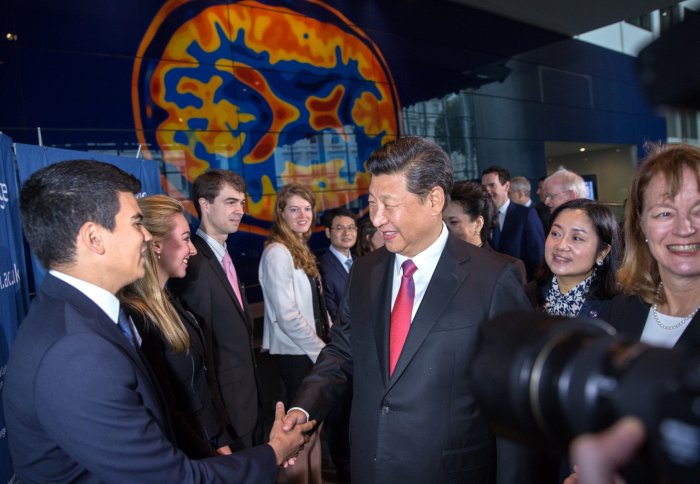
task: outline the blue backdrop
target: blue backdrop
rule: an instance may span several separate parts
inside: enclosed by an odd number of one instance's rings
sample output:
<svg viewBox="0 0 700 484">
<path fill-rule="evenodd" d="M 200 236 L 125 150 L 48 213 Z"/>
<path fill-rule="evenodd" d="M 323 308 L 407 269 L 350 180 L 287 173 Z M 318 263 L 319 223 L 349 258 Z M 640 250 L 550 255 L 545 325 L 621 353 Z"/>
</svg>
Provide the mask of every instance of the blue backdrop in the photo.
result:
<svg viewBox="0 0 700 484">
<path fill-rule="evenodd" d="M 152 160 L 128 158 L 98 153 L 77 151 L 22 144 L 17 143 L 15 149 L 18 167 L 20 183 L 24 183 L 35 171 L 54 163 L 67 160 L 82 159 L 92 159 L 112 164 L 133 175 L 141 181 L 141 192 L 138 197 L 162 193 L 158 163 Z M 38 288 L 46 272 L 32 252 L 31 256 L 34 288 Z"/>
<path fill-rule="evenodd" d="M 28 308 L 28 292 L 24 249 L 20 221 L 17 176 L 12 154 L 12 141 L 9 137 L 0 134 L 0 226 L 5 229 L 0 231 L 0 401 L 1 401 L 9 349 L 14 340 L 18 324 L 25 316 Z M 3 408 L 0 404 L 0 482 L 12 482 L 13 472 L 9 454 Z"/>
</svg>

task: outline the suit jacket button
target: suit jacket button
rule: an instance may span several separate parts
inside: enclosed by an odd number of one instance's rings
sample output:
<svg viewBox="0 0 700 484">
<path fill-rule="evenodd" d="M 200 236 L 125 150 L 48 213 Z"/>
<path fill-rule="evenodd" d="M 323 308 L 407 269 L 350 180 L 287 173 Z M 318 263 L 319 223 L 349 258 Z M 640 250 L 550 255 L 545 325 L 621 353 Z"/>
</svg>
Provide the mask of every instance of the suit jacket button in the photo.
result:
<svg viewBox="0 0 700 484">
<path fill-rule="evenodd" d="M 381 410 L 381 413 L 384 415 L 388 414 L 390 410 L 388 406 L 383 406 Z"/>
</svg>

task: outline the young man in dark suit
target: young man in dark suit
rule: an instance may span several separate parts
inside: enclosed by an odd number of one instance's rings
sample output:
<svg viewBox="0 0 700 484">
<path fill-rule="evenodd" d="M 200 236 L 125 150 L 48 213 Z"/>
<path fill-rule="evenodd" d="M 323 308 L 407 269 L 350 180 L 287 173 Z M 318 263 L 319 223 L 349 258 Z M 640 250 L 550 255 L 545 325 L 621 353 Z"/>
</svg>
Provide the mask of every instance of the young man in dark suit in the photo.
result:
<svg viewBox="0 0 700 484">
<path fill-rule="evenodd" d="M 357 227 L 354 213 L 345 207 L 338 207 L 327 211 L 324 217 L 325 234 L 330 241 L 330 245 L 328 249 L 320 259 L 320 268 L 322 276 L 326 306 L 332 320 L 335 321 L 340 301 L 344 293 L 349 273 L 353 260 L 351 249 L 357 241 Z"/>
<path fill-rule="evenodd" d="M 497 208 L 498 216 L 498 223 L 492 236 L 492 246 L 497 251 L 520 259 L 525 263 L 528 280 L 532 280 L 542 262 L 544 254 L 544 230 L 537 212 L 532 208 L 514 203 L 509 199 L 510 181 L 510 173 L 504 167 L 492 166 L 482 172 L 482 184 L 492 197 Z"/>
<path fill-rule="evenodd" d="M 190 259 L 186 276 L 181 279 L 172 280 L 169 284 L 171 291 L 182 303 L 184 307 L 195 315 L 205 331 L 205 335 L 214 354 L 217 376 L 222 397 L 237 440 L 233 448 L 247 448 L 259 443 L 262 436 L 260 421 L 261 407 L 261 390 L 253 348 L 253 319 L 245 296 L 245 292 L 237 276 L 234 262 L 226 247 L 227 237 L 237 231 L 243 215 L 246 201 L 246 186 L 244 180 L 236 173 L 226 170 L 210 170 L 194 180 L 191 197 L 200 219 L 200 224 L 193 241 L 198 253 Z"/>
<path fill-rule="evenodd" d="M 351 271 L 348 289 L 331 332 L 331 342 L 322 351 L 310 375 L 305 379 L 285 420 L 287 429 L 313 418 L 323 418 L 346 387 L 352 385 L 351 443 L 352 481 L 370 483 L 438 482 L 443 483 L 491 483 L 495 477 L 496 443 L 472 393 L 470 368 L 482 336 L 480 327 L 488 319 L 506 310 L 529 307 L 514 265 L 449 235 L 441 217 L 453 185 L 451 161 L 439 146 L 422 138 L 407 137 L 385 144 L 371 155 L 366 165 L 372 176 L 369 190 L 370 218 L 383 236 L 386 246 L 356 260 Z M 527 472 L 518 472 L 515 459 L 499 458 L 505 470 L 512 470 L 514 477 L 510 480 L 503 474 L 503 482 L 528 482 Z"/>
<path fill-rule="evenodd" d="M 320 259 L 320 268 L 323 284 L 326 306 L 332 321 L 336 321 L 338 309 L 346 288 L 349 272 L 353 262 L 353 256 L 350 249 L 356 244 L 358 232 L 354 213 L 345 207 L 338 207 L 327 211 L 324 217 L 325 233 L 330 241 L 329 248 Z M 324 430 L 328 444 L 331 457 L 335 466 L 338 480 L 342 482 L 351 482 L 350 468 L 349 429 L 348 423 L 350 412 L 351 393 L 349 388 L 336 405 L 327 418 Z"/>
<path fill-rule="evenodd" d="M 269 444 L 227 456 L 193 462 L 173 446 L 173 433 L 160 388 L 139 349 L 140 339 L 132 322 L 121 309 L 115 293 L 144 274 L 144 256 L 150 236 L 140 223 L 142 216 L 134 195 L 140 189 L 139 181 L 112 165 L 84 160 L 54 164 L 35 173 L 22 188 L 20 200 L 25 235 L 43 266 L 50 270 L 28 315 L 20 326 L 9 362 L 4 391 L 4 407 L 11 455 L 19 482 L 32 482 L 275 482 L 276 464 L 298 451 L 305 437 L 280 431 L 284 408 L 278 404 L 278 419 Z"/>
</svg>

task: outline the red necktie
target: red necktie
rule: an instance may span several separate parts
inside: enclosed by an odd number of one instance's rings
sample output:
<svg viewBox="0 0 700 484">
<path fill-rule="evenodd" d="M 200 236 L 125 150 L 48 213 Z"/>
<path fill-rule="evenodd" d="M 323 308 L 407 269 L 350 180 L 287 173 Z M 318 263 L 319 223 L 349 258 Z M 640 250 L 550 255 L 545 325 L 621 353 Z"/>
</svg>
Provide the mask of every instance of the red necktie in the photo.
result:
<svg viewBox="0 0 700 484">
<path fill-rule="evenodd" d="M 224 270 L 241 307 L 243 307 L 242 299 L 238 283 L 237 274 L 231 258 L 228 252 L 225 251 L 223 262 Z"/>
<path fill-rule="evenodd" d="M 398 360 L 405 341 L 410 328 L 411 320 L 415 291 L 413 277 L 412 277 L 417 268 L 411 259 L 407 259 L 402 265 L 402 275 L 400 287 L 391 313 L 390 332 L 389 365 L 389 376 L 391 376 Z"/>
</svg>

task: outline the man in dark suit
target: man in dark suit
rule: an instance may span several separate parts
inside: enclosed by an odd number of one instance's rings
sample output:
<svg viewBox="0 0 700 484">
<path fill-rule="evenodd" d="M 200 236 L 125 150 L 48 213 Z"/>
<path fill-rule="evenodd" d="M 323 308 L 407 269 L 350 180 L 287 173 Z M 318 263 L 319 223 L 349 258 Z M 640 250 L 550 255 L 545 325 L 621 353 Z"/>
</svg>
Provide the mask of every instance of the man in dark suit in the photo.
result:
<svg viewBox="0 0 700 484">
<path fill-rule="evenodd" d="M 324 217 L 325 234 L 331 242 L 329 248 L 320 259 L 320 268 L 323 284 L 326 307 L 333 322 L 335 322 L 342 297 L 345 293 L 349 272 L 353 262 L 351 248 L 356 244 L 358 232 L 354 213 L 345 207 L 338 207 L 327 211 Z M 349 390 L 342 396 L 326 419 L 324 430 L 332 460 L 335 466 L 338 480 L 342 482 L 350 482 L 349 416 L 352 392 Z"/>
<path fill-rule="evenodd" d="M 246 188 L 244 180 L 236 173 L 226 170 L 211 170 L 196 178 L 193 184 L 191 197 L 200 218 L 200 224 L 193 241 L 198 253 L 190 259 L 185 278 L 172 280 L 169 284 L 172 293 L 179 298 L 187 310 L 191 311 L 202 325 L 208 342 L 213 351 L 220 390 L 235 435 L 238 441 L 233 447 L 250 447 L 260 442 L 262 429 L 260 424 L 261 394 L 253 348 L 253 319 L 242 287 L 237 276 L 234 263 L 226 248 L 226 241 L 229 235 L 236 232 L 243 216 L 246 199 Z"/>
<path fill-rule="evenodd" d="M 25 236 L 48 273 L 26 319 L 22 322 L 9 360 L 4 393 L 4 406 L 10 450 L 19 482 L 229 482 L 254 481 L 275 482 L 276 466 L 298 450 L 305 437 L 280 431 L 284 407 L 278 406 L 279 419 L 268 444 L 232 455 L 197 461 L 190 460 L 173 446 L 173 433 L 162 394 L 139 349 L 140 338 L 132 322 L 120 308 L 116 292 L 144 275 L 144 254 L 150 235 L 141 225 L 141 214 L 134 195 L 140 189 L 139 181 L 112 165 L 82 160 L 54 164 L 35 173 L 22 188 L 20 200 Z"/>
<path fill-rule="evenodd" d="M 320 269 L 322 276 L 326 306 L 332 321 L 336 320 L 338 308 L 346 287 L 349 271 L 353 261 L 351 250 L 357 240 L 357 226 L 353 212 L 344 207 L 338 207 L 327 211 L 324 217 L 325 234 L 331 242 L 328 249 L 320 259 Z"/>
<path fill-rule="evenodd" d="M 510 173 L 504 167 L 492 166 L 482 172 L 482 183 L 493 199 L 498 211 L 498 223 L 492 236 L 492 246 L 497 251 L 520 259 L 525 263 L 528 280 L 532 280 L 542 262 L 544 254 L 544 232 L 542 224 L 535 210 L 515 203 L 511 203 L 508 194 L 510 187 Z"/>
<path fill-rule="evenodd" d="M 549 226 L 549 221 L 551 213 L 549 209 L 546 205 L 539 203 L 533 203 L 531 196 L 531 183 L 525 176 L 516 176 L 511 179 L 510 188 L 508 194 L 511 201 L 520 205 L 534 208 L 538 215 L 542 224 L 546 237 Z"/>
<path fill-rule="evenodd" d="M 502 311 L 529 306 L 513 264 L 449 235 L 441 216 L 453 184 L 451 161 L 439 146 L 422 138 L 406 137 L 384 145 L 372 154 L 367 163 L 372 178 L 369 189 L 370 218 L 384 236 L 385 246 L 355 261 L 337 321 L 331 332 L 331 342 L 322 351 L 310 375 L 305 379 L 285 420 L 286 429 L 312 418 L 323 418 L 346 386 L 353 385 L 351 428 L 352 481 L 364 483 L 438 482 L 443 483 L 488 483 L 494 481 L 495 441 L 473 397 L 470 368 L 480 341 L 482 323 Z M 522 474 L 510 482 L 527 482 L 527 476 Z M 499 459 L 503 464 L 513 466 L 515 462 Z"/>
</svg>

